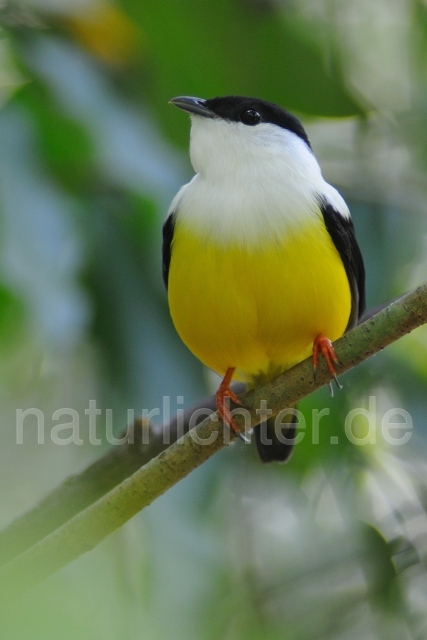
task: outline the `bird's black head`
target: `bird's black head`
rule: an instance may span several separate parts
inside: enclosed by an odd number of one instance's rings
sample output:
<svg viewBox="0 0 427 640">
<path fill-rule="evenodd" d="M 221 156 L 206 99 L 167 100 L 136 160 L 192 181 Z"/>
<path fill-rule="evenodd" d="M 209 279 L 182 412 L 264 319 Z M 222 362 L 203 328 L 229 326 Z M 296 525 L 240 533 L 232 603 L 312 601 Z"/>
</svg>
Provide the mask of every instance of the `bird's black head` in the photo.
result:
<svg viewBox="0 0 427 640">
<path fill-rule="evenodd" d="M 219 118 L 233 122 L 239 122 L 249 126 L 255 126 L 261 123 L 270 123 L 290 131 L 297 135 L 311 148 L 307 135 L 300 121 L 292 114 L 275 104 L 255 98 L 239 96 L 224 96 L 206 100 L 190 97 L 180 97 L 172 99 L 171 103 L 193 114 L 211 118 Z"/>
</svg>

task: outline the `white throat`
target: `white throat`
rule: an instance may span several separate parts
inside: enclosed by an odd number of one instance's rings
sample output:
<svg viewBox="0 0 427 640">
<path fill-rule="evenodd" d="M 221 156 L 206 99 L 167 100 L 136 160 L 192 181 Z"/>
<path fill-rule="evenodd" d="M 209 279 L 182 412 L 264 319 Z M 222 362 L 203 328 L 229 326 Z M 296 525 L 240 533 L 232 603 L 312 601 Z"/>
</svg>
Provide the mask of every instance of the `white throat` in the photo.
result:
<svg viewBox="0 0 427 640">
<path fill-rule="evenodd" d="M 285 234 L 297 231 L 319 217 L 318 195 L 324 195 L 344 215 L 348 215 L 348 210 L 343 200 L 336 190 L 324 181 L 317 161 L 306 143 L 294 133 L 275 125 L 263 123 L 253 127 L 239 123 L 193 116 L 192 121 L 190 152 L 192 164 L 197 173 L 191 182 L 183 187 L 173 201 L 170 210 L 178 210 L 181 223 L 187 225 L 195 232 L 204 237 L 224 243 L 243 244 L 258 244 L 267 236 L 271 242 L 275 237 L 282 242 Z"/>
</svg>

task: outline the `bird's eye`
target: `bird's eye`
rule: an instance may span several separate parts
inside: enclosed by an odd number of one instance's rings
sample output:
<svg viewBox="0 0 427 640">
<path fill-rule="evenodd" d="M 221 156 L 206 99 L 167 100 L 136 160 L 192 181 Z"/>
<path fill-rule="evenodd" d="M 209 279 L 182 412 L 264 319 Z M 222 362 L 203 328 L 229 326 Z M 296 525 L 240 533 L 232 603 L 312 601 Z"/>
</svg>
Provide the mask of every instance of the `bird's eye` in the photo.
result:
<svg viewBox="0 0 427 640">
<path fill-rule="evenodd" d="M 261 120 L 261 116 L 259 112 L 253 109 L 249 109 L 244 111 L 243 111 L 240 117 L 242 123 L 246 125 L 253 126 L 258 124 Z"/>
</svg>

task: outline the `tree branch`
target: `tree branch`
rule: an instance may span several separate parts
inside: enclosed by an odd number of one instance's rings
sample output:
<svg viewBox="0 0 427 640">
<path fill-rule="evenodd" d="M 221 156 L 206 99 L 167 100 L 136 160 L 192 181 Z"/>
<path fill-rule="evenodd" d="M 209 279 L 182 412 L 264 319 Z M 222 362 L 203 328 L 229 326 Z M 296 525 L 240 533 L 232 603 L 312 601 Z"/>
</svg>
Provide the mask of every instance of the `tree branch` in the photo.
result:
<svg viewBox="0 0 427 640">
<path fill-rule="evenodd" d="M 188 431 L 194 412 L 203 407 L 215 411 L 215 399 L 213 395 L 203 399 L 186 411 L 180 424 L 175 417 L 165 428 L 161 425 L 154 426 L 138 418 L 121 434 L 120 439 L 128 438 L 123 444 L 113 446 L 102 456 L 81 472 L 67 478 L 38 504 L 27 512 L 20 516 L 0 532 L 0 566 L 8 561 L 49 534 L 112 489 Z M 245 385 L 238 383 L 232 387 L 238 395 L 244 391 Z M 193 426 L 202 421 L 202 416 L 191 425 Z M 164 430 L 168 431 L 169 439 L 164 438 Z"/>
<path fill-rule="evenodd" d="M 208 418 L 146 464 L 90 506 L 76 515 L 62 526 L 6 564 L 0 569 L 1 597 L 15 593 L 40 581 L 95 546 L 103 539 L 228 443 L 235 437 L 217 421 Z M 365 360 L 415 328 L 427 322 L 427 283 L 390 305 L 338 340 L 334 346 L 340 362 L 339 373 L 343 373 Z M 241 429 L 254 427 L 260 422 L 259 408 L 263 399 L 274 416 L 283 408 L 295 405 L 301 399 L 329 381 L 329 374 L 323 362 L 319 365 L 314 381 L 311 360 L 307 359 L 270 382 L 243 395 L 241 399 L 251 423 L 246 423 L 241 415 L 235 415 L 235 421 Z"/>
</svg>

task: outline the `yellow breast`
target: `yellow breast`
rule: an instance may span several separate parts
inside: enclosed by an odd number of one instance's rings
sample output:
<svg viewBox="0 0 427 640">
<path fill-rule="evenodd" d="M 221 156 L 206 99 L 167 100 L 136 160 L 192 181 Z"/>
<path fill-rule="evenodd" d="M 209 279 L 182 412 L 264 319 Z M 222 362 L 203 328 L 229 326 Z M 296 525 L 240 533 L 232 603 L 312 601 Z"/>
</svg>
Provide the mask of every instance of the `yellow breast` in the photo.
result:
<svg viewBox="0 0 427 640">
<path fill-rule="evenodd" d="M 322 334 L 334 341 L 343 334 L 347 325 L 351 308 L 351 293 L 345 270 L 339 255 L 320 217 L 271 245 L 265 240 L 257 246 L 243 247 L 236 244 L 213 244 L 195 234 L 178 220 L 175 227 L 169 276 L 168 292 L 171 315 L 178 334 L 191 351 L 206 365 L 222 376 L 230 366 L 236 368 L 236 377 L 247 380 L 286 369 L 308 356 L 311 352 L 313 341 L 317 335 Z"/>
</svg>

